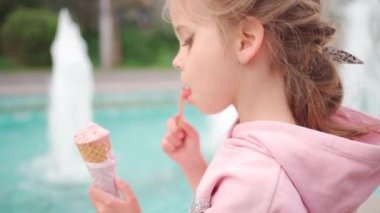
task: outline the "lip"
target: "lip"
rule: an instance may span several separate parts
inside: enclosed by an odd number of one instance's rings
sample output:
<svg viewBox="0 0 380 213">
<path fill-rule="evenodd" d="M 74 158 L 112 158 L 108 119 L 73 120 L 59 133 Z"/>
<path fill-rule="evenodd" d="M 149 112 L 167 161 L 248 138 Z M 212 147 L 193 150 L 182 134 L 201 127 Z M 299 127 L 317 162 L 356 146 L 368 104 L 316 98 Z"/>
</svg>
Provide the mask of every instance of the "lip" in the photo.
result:
<svg viewBox="0 0 380 213">
<path fill-rule="evenodd" d="M 191 95 L 191 91 L 190 88 L 185 88 L 185 86 L 182 90 L 182 96 L 185 100 L 186 99 Z"/>
<path fill-rule="evenodd" d="M 188 85 L 184 84 L 182 88 L 182 90 L 181 94 L 183 99 L 185 100 L 189 103 L 193 102 L 191 100 L 191 96 L 192 92 L 190 87 Z"/>
</svg>

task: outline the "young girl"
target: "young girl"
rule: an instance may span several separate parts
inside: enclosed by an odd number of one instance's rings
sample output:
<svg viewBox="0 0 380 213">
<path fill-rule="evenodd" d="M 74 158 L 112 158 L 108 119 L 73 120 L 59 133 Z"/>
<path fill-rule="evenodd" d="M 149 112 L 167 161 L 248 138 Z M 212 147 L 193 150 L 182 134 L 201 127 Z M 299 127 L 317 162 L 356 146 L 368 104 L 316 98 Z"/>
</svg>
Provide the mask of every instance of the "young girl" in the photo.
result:
<svg viewBox="0 0 380 213">
<path fill-rule="evenodd" d="M 195 193 L 190 212 L 224 213 L 267 212 L 331 212 L 335 213 L 354 212 L 371 194 L 380 183 L 380 121 L 356 111 L 341 106 L 343 95 L 342 84 L 333 62 L 361 63 L 353 55 L 326 46 L 336 30 L 320 20 L 320 0 L 168 0 L 167 4 L 170 18 L 180 43 L 180 49 L 172 64 L 181 72 L 181 80 L 190 94 L 186 100 L 206 115 L 220 112 L 232 104 L 238 113 L 238 120 L 208 166 L 201 155 L 197 131 L 178 115 L 168 120 L 169 131 L 162 141 L 162 148 L 182 169 Z M 114 198 L 94 187 L 90 187 L 90 195 L 97 210 L 101 212 L 141 212 L 137 200 L 125 182 L 118 180 L 117 185 L 127 201 Z"/>
</svg>

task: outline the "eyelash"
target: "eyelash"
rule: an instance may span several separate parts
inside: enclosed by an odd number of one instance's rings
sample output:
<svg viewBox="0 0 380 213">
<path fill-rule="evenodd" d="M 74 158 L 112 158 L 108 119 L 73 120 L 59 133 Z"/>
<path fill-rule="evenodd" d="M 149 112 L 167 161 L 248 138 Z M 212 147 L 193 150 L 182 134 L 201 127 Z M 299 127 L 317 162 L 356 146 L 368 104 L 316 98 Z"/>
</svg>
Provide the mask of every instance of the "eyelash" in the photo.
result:
<svg viewBox="0 0 380 213">
<path fill-rule="evenodd" d="M 187 39 L 186 39 L 182 45 L 183 46 L 187 46 L 191 47 L 192 45 L 194 36 L 193 35 L 191 36 Z"/>
</svg>

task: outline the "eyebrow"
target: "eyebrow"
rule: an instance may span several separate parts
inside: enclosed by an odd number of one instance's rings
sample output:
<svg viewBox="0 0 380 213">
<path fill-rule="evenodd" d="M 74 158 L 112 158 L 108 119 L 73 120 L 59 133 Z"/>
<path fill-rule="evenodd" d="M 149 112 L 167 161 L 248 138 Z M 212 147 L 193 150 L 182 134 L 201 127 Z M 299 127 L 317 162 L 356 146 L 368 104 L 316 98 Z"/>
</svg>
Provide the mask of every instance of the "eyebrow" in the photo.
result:
<svg viewBox="0 0 380 213">
<path fill-rule="evenodd" d="M 187 26 L 183 25 L 177 25 L 179 26 L 175 27 L 175 32 L 176 32 L 181 35 L 182 34 L 184 33 L 182 31 L 188 28 Z"/>
</svg>

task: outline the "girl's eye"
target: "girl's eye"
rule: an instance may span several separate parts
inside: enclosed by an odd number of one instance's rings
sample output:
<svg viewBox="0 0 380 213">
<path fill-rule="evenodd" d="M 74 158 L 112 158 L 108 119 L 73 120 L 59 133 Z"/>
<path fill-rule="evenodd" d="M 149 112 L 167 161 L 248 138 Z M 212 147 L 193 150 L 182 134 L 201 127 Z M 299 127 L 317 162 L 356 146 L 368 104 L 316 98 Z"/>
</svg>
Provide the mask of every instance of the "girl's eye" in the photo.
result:
<svg viewBox="0 0 380 213">
<path fill-rule="evenodd" d="M 182 45 L 183 46 L 187 46 L 191 47 L 193 42 L 193 38 L 195 37 L 191 36 L 187 39 L 186 39 Z"/>
</svg>

